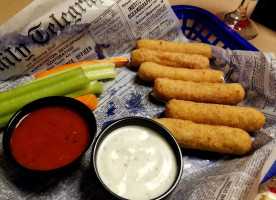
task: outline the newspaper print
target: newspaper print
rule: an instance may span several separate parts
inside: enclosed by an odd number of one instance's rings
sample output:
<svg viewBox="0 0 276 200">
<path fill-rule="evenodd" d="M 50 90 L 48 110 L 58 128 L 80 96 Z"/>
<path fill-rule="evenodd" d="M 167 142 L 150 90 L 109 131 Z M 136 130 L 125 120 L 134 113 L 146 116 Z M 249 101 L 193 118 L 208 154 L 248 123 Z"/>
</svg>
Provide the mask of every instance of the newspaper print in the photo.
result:
<svg viewBox="0 0 276 200">
<path fill-rule="evenodd" d="M 85 0 L 75 6 L 74 1 L 69 0 L 49 8 L 53 0 L 49 0 L 41 6 L 46 9 L 45 16 L 34 16 L 35 20 L 24 28 L 20 29 L 19 36 L 8 34 L 7 26 L 3 26 L 0 36 L 1 83 L 0 87 L 3 91 L 32 80 L 32 74 L 63 64 L 89 59 L 99 59 L 117 56 L 129 56 L 130 51 L 135 47 L 135 41 L 140 38 L 145 38 L 187 41 L 180 31 L 177 20 L 170 9 L 167 1 L 146 0 L 95 1 Z M 178 186 L 167 199 L 246 199 L 252 191 L 253 187 L 261 181 L 259 176 L 261 169 L 276 145 L 275 134 L 275 75 L 276 61 L 274 55 L 269 53 L 225 50 L 213 46 L 214 56 L 211 60 L 211 67 L 223 71 L 225 75 L 225 82 L 237 82 L 242 84 L 246 91 L 246 99 L 239 105 L 252 106 L 264 112 L 267 118 L 265 127 L 257 133 L 252 133 L 253 147 L 248 155 L 240 157 L 196 150 L 182 149 L 184 165 L 182 178 Z M 100 186 L 93 172 L 91 156 L 92 146 L 84 156 L 81 161 L 67 171 L 60 172 L 53 175 L 24 173 L 9 161 L 2 149 L 2 136 L 0 142 L 0 199 L 111 199 L 107 192 Z M 115 79 L 104 82 L 105 92 L 98 96 L 100 101 L 94 112 L 97 122 L 97 135 L 106 126 L 117 119 L 129 116 L 162 117 L 164 112 L 165 104 L 151 97 L 152 85 L 142 82 L 137 75 L 137 71 L 128 66 L 117 69 L 118 75 Z M 51 33 L 49 42 L 40 46 L 33 44 L 31 37 L 40 42 L 47 39 L 47 33 Z M 70 13 L 69 9 L 72 13 L 72 27 L 65 15 Z M 22 15 L 31 10 L 32 4 Z M 58 12 L 62 18 L 56 18 Z M 48 26 L 45 32 L 45 21 Z M 33 5 L 39 4 L 36 0 Z M 13 42 L 10 38 L 15 38 Z M 12 65 L 16 63 L 16 68 Z"/>
</svg>

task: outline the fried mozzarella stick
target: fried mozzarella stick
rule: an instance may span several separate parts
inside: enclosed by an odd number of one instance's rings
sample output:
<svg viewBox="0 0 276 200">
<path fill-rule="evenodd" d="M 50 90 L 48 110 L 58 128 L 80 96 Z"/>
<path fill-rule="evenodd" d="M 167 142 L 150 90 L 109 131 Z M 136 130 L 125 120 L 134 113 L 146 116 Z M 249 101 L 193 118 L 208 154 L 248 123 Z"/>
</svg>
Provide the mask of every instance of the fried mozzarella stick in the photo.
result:
<svg viewBox="0 0 276 200">
<path fill-rule="evenodd" d="M 138 67 L 144 62 L 152 62 L 168 66 L 174 67 L 178 67 L 194 69 L 205 69 L 209 68 L 209 60 L 208 58 L 201 55 L 193 54 L 189 54 L 174 52 L 163 51 L 157 50 L 153 50 L 142 48 L 134 50 L 131 53 L 131 65 L 134 67 Z"/>
<path fill-rule="evenodd" d="M 164 101 L 168 101 L 172 99 L 177 99 L 190 101 L 210 103 L 226 104 L 233 105 L 238 103 L 242 101 L 244 97 L 245 93 L 243 88 L 240 84 L 234 83 L 229 84 L 217 83 L 210 83 L 204 82 L 198 83 L 190 81 L 175 80 L 164 78 L 158 78 L 154 81 L 153 90 L 153 94 L 156 98 Z"/>
<path fill-rule="evenodd" d="M 223 153 L 241 155 L 245 154 L 250 151 L 251 147 L 251 138 L 248 133 L 240 129 L 223 126 L 216 126 L 204 124 L 199 124 L 186 120 L 175 119 L 167 118 L 160 118 L 162 119 L 153 118 L 153 120 L 159 123 L 169 130 L 174 136 L 181 148 L 187 148 L 203 150 L 216 152 Z"/>
<path fill-rule="evenodd" d="M 212 49 L 210 45 L 202 43 L 192 43 L 176 41 L 171 42 L 169 41 L 159 40 L 141 39 L 136 42 L 136 48 L 145 48 L 149 49 L 165 51 L 178 52 L 190 54 L 197 54 L 202 55 L 208 58 L 211 58 L 212 56 Z"/>
<path fill-rule="evenodd" d="M 138 72 L 139 77 L 143 80 L 152 82 L 157 78 L 167 78 L 176 80 L 180 80 L 198 82 L 208 82 L 219 83 L 223 82 L 223 72 L 218 70 L 208 69 L 194 69 L 178 68 L 166 66 L 158 64 L 151 62 L 145 62 L 140 65 Z"/>
<path fill-rule="evenodd" d="M 253 108 L 249 107 L 242 107 L 225 105 L 215 104 L 202 103 L 198 103 L 187 101 L 173 99 L 168 102 L 166 106 L 165 112 L 165 116 L 169 118 L 174 118 L 193 121 L 194 122 L 204 124 L 219 125 L 233 127 L 242 129 L 249 132 L 255 132 L 259 130 L 264 126 L 265 122 L 265 117 L 263 113 Z"/>
</svg>

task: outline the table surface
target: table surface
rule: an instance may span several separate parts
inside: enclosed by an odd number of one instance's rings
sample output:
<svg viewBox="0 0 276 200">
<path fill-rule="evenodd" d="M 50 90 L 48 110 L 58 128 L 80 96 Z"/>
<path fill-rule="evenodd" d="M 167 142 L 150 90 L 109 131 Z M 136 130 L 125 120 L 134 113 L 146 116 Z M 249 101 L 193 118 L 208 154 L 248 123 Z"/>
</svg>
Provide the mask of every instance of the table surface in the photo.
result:
<svg viewBox="0 0 276 200">
<path fill-rule="evenodd" d="M 238 6 L 241 0 L 231 0 L 233 1 L 225 0 L 196 0 L 190 1 L 192 0 L 169 0 L 171 5 L 191 5 L 195 6 L 200 7 L 209 11 L 218 16 L 222 16 L 223 13 L 235 10 Z M 257 24 L 259 28 L 259 32 L 258 36 L 254 39 L 248 41 L 254 46 L 261 51 L 265 51 L 272 52 L 276 55 L 276 32 L 258 23 Z M 1 25 L 11 18 L 15 14 L 35 0 L 0 0 L 0 25 Z M 248 13 L 251 14 L 256 5 L 257 0 L 252 0 L 249 5 Z"/>
</svg>

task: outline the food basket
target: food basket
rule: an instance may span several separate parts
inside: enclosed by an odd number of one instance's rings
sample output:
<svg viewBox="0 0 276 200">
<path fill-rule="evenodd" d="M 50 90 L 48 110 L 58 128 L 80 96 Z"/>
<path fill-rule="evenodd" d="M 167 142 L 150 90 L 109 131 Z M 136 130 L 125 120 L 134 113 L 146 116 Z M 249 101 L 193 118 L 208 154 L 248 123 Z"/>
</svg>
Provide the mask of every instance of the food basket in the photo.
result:
<svg viewBox="0 0 276 200">
<path fill-rule="evenodd" d="M 229 27 L 221 20 L 216 16 L 208 11 L 198 7 L 186 5 L 177 5 L 171 7 L 180 21 L 183 34 L 189 39 L 195 41 L 206 43 L 226 49 L 228 48 L 232 50 L 239 50 L 260 51 L 255 47 L 233 30 Z M 263 183 L 272 177 L 276 175 L 276 161 L 275 161 L 263 179 L 261 183 Z"/>
<path fill-rule="evenodd" d="M 257 51 L 259 50 L 252 45 L 246 40 L 228 26 L 216 16 L 208 11 L 198 7 L 186 5 L 177 5 L 171 7 L 180 21 L 183 34 L 189 39 L 221 47 L 225 49 L 230 48 L 228 49 L 235 50 L 244 50 Z"/>
</svg>

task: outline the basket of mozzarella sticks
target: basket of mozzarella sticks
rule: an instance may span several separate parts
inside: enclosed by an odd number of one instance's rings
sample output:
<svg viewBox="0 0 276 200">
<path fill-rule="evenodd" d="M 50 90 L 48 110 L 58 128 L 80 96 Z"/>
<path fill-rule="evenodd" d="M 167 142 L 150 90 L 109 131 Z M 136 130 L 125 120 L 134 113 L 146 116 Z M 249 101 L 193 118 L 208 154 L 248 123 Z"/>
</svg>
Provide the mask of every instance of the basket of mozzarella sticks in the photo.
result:
<svg viewBox="0 0 276 200">
<path fill-rule="evenodd" d="M 181 148 L 195 149 L 228 154 L 243 155 L 250 151 L 252 145 L 250 133 L 259 131 L 264 126 L 266 119 L 264 114 L 255 108 L 236 105 L 242 102 L 245 96 L 245 91 L 241 84 L 237 83 L 225 83 L 223 71 L 212 69 L 209 68 L 209 60 L 212 56 L 212 49 L 210 45 L 202 43 L 188 43 L 175 41 L 173 42 L 158 40 L 142 39 L 137 42 L 136 49 L 131 52 L 131 66 L 138 69 L 138 76 L 142 81 L 153 82 L 152 89 L 152 95 L 159 100 L 166 102 L 165 109 L 165 117 L 159 118 L 154 117 L 153 120 L 159 123 L 169 130 L 174 135 Z"/>
</svg>

